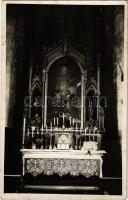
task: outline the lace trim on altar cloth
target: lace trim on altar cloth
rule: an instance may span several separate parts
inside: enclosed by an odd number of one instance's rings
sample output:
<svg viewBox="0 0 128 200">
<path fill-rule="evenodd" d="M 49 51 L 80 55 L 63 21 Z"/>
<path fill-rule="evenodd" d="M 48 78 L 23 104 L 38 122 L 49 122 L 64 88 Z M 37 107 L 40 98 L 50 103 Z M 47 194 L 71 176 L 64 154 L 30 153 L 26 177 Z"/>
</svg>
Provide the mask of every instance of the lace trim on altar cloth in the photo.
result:
<svg viewBox="0 0 128 200">
<path fill-rule="evenodd" d="M 48 158 L 50 159 L 38 158 L 26 158 L 25 161 L 25 174 L 30 174 L 34 176 L 35 177 L 41 174 L 48 175 L 48 176 L 51 175 L 57 174 L 60 176 L 68 175 L 68 174 L 72 176 L 77 176 L 82 175 L 88 178 L 92 176 L 100 176 L 101 163 L 100 160 L 96 159 L 57 159 L 52 158 L 54 159 Z"/>
</svg>

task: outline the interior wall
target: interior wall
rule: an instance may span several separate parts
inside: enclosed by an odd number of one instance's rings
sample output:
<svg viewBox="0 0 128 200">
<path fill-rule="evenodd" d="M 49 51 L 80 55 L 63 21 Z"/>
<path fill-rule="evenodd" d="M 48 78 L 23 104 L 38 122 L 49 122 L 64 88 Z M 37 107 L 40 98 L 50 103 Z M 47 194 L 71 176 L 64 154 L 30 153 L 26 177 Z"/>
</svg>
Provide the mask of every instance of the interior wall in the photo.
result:
<svg viewBox="0 0 128 200">
<path fill-rule="evenodd" d="M 24 18 L 23 14 L 19 16 L 18 12 L 13 12 L 13 16 L 7 6 L 7 25 L 6 27 L 7 31 L 6 38 L 7 36 L 7 40 L 6 53 L 7 51 L 6 68 L 7 71 L 6 76 L 6 123 L 6 127 L 13 128 L 15 123 L 15 128 L 17 128 L 21 127 L 22 121 L 23 104 L 24 88 L 25 90 L 24 84 L 25 80 L 26 80 L 23 74 L 26 73 L 24 61 L 25 60 L 24 49 Z"/>
<path fill-rule="evenodd" d="M 117 89 L 117 106 L 118 124 L 118 129 L 120 140 L 121 142 L 122 134 L 122 129 L 123 111 L 123 87 L 124 75 L 123 77 L 124 69 L 124 32 L 121 30 L 124 30 L 124 23 L 123 19 L 124 19 L 123 7 L 122 10 L 121 10 L 117 8 L 115 11 L 115 18 L 114 22 L 115 26 L 115 42 L 114 46 L 115 52 L 114 57 L 115 55 L 115 60 L 114 64 L 116 68 L 115 73 Z"/>
<path fill-rule="evenodd" d="M 65 10 L 68 14 L 68 40 L 84 54 L 87 53 L 87 63 L 88 73 L 92 73 L 95 74 L 97 61 L 96 59 L 97 53 L 101 53 L 101 94 L 105 96 L 107 100 L 107 107 L 105 110 L 105 127 L 106 131 L 104 137 L 105 142 L 103 148 L 107 151 L 106 168 L 105 172 L 107 176 L 121 176 L 121 153 L 120 155 L 121 144 L 120 140 L 122 127 L 121 121 L 122 117 L 122 87 L 123 83 L 121 79 L 122 74 L 120 69 L 123 69 L 123 8 L 117 6 L 117 10 L 113 5 L 108 8 L 104 6 L 97 7 L 95 6 L 86 7 L 70 7 L 66 9 L 62 6 L 58 7 L 42 6 L 25 6 L 11 5 L 7 7 L 7 76 L 6 105 L 6 127 L 11 128 L 16 131 L 10 131 L 14 138 L 18 137 L 17 133 L 22 133 L 22 125 L 24 101 L 24 96 L 28 87 L 29 57 L 30 53 L 32 52 L 34 56 L 34 67 L 38 66 L 42 66 L 43 47 L 45 46 L 49 49 L 65 38 L 64 36 Z M 13 145 L 11 138 L 12 138 L 9 134 L 10 148 L 11 150 Z M 115 169 L 116 165 L 120 166 L 116 171 Z M 111 167 L 110 171 L 108 171 L 109 164 Z M 79 8 L 81 12 L 77 12 Z"/>
</svg>

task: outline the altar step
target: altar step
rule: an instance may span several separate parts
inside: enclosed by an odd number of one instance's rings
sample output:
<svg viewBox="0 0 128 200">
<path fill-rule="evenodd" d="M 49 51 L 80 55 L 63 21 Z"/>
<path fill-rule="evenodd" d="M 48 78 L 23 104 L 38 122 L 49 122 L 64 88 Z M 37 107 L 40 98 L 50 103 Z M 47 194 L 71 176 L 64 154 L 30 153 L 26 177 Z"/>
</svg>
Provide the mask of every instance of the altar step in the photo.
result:
<svg viewBox="0 0 128 200">
<path fill-rule="evenodd" d="M 82 179 L 78 181 L 78 180 L 69 184 L 69 179 L 67 185 L 66 183 L 62 185 L 62 182 L 56 182 L 56 184 L 50 184 L 48 180 L 43 183 L 44 184 L 34 181 L 36 182 L 31 182 L 31 179 L 29 183 L 23 184 L 22 179 L 20 175 L 5 175 L 4 178 L 4 192 L 7 193 L 41 193 L 39 194 L 48 193 L 53 193 L 53 194 L 57 193 L 66 194 L 64 193 L 70 194 L 74 194 L 72 193 L 79 194 L 102 194 L 117 195 L 121 195 L 122 191 L 122 179 L 120 178 L 108 177 L 104 177 L 101 179 L 90 180 L 86 179 L 86 180 L 84 183 Z M 66 189 L 68 185 L 68 189 L 65 190 L 64 188 L 66 187 Z M 56 189 L 54 188 L 55 186 L 56 188 Z M 95 185 L 94 183 L 95 181 Z"/>
<path fill-rule="evenodd" d="M 35 177 L 34 177 L 30 175 L 24 175 L 26 176 L 22 177 L 23 183 L 28 185 L 48 185 L 55 186 L 53 185 L 62 186 L 73 186 L 71 185 L 76 186 L 90 186 L 94 185 L 92 186 L 98 185 L 96 184 L 100 182 L 100 181 L 99 177 L 92 177 L 86 178 L 83 176 L 78 176 L 74 177 L 69 175 L 66 175 L 61 177 L 58 175 L 52 175 L 50 176 L 42 175 Z"/>
<path fill-rule="evenodd" d="M 97 186 L 68 186 L 48 185 L 47 186 L 41 185 L 28 185 L 24 186 L 24 192 L 27 193 L 46 193 L 59 194 L 57 193 L 61 194 L 65 194 L 63 193 L 70 194 L 100 194 L 100 188 Z"/>
<path fill-rule="evenodd" d="M 58 194 L 56 193 L 63 194 L 103 194 L 101 181 L 100 180 L 98 177 L 94 177 L 86 178 L 82 176 L 74 177 L 68 175 L 64 177 L 54 176 L 41 176 L 37 178 L 37 176 L 35 179 L 31 177 L 25 177 L 27 178 L 22 181 L 23 185 L 22 189 L 24 192 L 25 193 L 49 193 Z"/>
</svg>

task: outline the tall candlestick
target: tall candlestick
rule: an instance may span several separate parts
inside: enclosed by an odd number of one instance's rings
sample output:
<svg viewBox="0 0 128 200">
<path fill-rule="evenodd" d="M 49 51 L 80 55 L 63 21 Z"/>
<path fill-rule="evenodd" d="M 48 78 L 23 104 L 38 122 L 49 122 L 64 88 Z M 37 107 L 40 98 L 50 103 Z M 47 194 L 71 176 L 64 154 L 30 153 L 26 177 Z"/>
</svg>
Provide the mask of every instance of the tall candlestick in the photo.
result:
<svg viewBox="0 0 128 200">
<path fill-rule="evenodd" d="M 52 121 L 50 122 L 51 128 L 51 133 L 52 131 Z"/>
<path fill-rule="evenodd" d="M 46 134 L 47 132 L 47 124 L 46 126 Z"/>
<path fill-rule="evenodd" d="M 77 126 L 77 122 L 76 125 L 76 134 L 77 132 L 78 127 Z"/>
<path fill-rule="evenodd" d="M 62 116 L 63 120 L 63 129 L 64 127 L 64 121 L 65 117 L 64 112 Z"/>
</svg>

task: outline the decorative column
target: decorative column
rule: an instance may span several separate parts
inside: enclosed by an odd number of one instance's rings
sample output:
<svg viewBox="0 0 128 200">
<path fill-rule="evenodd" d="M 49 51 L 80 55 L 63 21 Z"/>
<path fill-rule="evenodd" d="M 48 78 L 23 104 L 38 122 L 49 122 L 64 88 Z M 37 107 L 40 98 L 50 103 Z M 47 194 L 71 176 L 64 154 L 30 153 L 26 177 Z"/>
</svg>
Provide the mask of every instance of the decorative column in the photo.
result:
<svg viewBox="0 0 128 200">
<path fill-rule="evenodd" d="M 46 75 L 46 71 L 44 68 L 42 71 L 42 128 L 44 125 L 44 119 L 45 117 L 44 118 L 45 108 L 45 89 Z"/>
<path fill-rule="evenodd" d="M 47 91 L 48 79 L 48 75 L 46 71 L 46 64 L 47 66 L 46 61 L 46 47 L 44 47 L 43 50 L 43 55 L 44 53 L 43 59 L 44 57 L 43 61 L 43 65 L 44 67 L 42 71 L 42 98 L 43 102 L 42 109 L 42 123 L 44 126 L 45 128 L 47 124 L 46 122 L 47 120 Z"/>
<path fill-rule="evenodd" d="M 84 72 L 81 76 L 81 127 L 83 130 L 84 122 Z"/>
<path fill-rule="evenodd" d="M 45 85 L 45 101 L 44 105 L 45 103 L 44 112 L 44 127 L 46 127 L 47 123 L 47 97 L 48 83 L 48 72 L 45 73 L 46 78 Z"/>
<path fill-rule="evenodd" d="M 31 114 L 32 100 L 32 73 L 33 61 L 31 57 L 30 66 L 29 79 L 29 119 L 31 119 Z"/>
<path fill-rule="evenodd" d="M 99 113 L 100 99 L 100 56 L 98 53 L 97 58 L 97 123 L 99 126 Z"/>
<path fill-rule="evenodd" d="M 85 125 L 86 119 L 86 90 L 87 76 L 87 71 L 85 71 L 84 74 L 84 84 L 83 97 L 83 125 L 85 128 L 86 123 Z"/>
<path fill-rule="evenodd" d="M 85 47 L 84 51 L 85 49 L 85 59 L 84 72 L 84 95 L 83 93 L 84 97 L 84 113 L 83 114 L 84 122 L 83 126 L 84 124 L 84 129 L 86 125 L 86 100 L 87 102 L 86 97 L 87 99 L 86 91 L 87 77 L 87 58 L 88 60 L 87 53 L 87 48 Z"/>
</svg>

